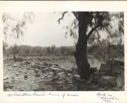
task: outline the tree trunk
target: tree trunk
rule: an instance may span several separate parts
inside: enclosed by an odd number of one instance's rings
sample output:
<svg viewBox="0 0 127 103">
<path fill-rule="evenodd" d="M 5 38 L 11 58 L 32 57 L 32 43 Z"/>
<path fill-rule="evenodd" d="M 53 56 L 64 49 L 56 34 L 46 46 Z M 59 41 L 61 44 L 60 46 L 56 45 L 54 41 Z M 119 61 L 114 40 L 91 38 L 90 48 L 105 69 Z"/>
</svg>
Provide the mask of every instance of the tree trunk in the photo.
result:
<svg viewBox="0 0 127 103">
<path fill-rule="evenodd" d="M 75 57 L 78 69 L 78 70 L 80 77 L 81 78 L 87 80 L 89 79 L 91 74 L 90 71 L 90 66 L 88 62 L 87 55 L 87 40 L 86 36 L 87 28 L 88 23 L 89 15 L 86 11 L 86 13 L 82 12 L 79 12 L 78 18 L 79 24 L 79 36 L 78 41 L 76 47 Z"/>
</svg>

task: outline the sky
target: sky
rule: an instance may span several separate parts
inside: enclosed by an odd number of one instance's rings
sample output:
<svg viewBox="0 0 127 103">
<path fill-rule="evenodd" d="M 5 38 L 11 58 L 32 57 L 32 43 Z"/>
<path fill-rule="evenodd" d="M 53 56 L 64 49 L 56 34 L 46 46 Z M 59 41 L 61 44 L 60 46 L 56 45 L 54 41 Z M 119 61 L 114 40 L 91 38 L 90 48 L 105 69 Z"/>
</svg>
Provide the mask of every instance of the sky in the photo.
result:
<svg viewBox="0 0 127 103">
<path fill-rule="evenodd" d="M 65 14 L 64 20 L 61 20 L 60 25 L 57 20 L 61 17 L 61 13 L 48 12 L 44 12 L 42 13 L 38 12 L 36 13 L 35 14 L 35 18 L 32 24 L 27 25 L 27 29 L 25 29 L 23 36 L 20 36 L 19 39 L 14 38 L 14 36 L 8 36 L 6 40 L 10 46 L 11 45 L 16 44 L 20 45 L 24 45 L 41 46 L 49 46 L 53 45 L 60 46 L 70 46 L 74 45 L 74 39 L 68 35 L 66 39 L 65 36 L 65 32 L 68 31 L 64 28 L 70 24 L 75 17 L 70 13 L 69 12 L 66 16 Z M 15 16 L 15 17 L 19 14 L 11 14 L 11 16 Z"/>
<path fill-rule="evenodd" d="M 40 46 L 50 46 L 54 45 L 59 46 L 73 46 L 75 42 L 75 40 L 71 37 L 68 35 L 66 39 L 65 36 L 65 32 L 68 30 L 64 28 L 71 24 L 72 20 L 76 19 L 75 18 L 74 15 L 70 12 L 65 15 L 63 20 L 61 20 L 60 25 L 57 20 L 61 17 L 61 13 L 49 12 L 36 12 L 34 13 L 35 17 L 33 23 L 31 23 L 27 25 L 25 30 L 23 36 L 20 35 L 18 39 L 14 38 L 14 36 L 9 36 L 10 32 L 8 32 L 6 42 L 10 45 L 15 45 L 13 44 L 22 45 Z M 20 19 L 22 18 L 22 13 L 9 13 L 10 16 Z M 108 34 L 106 32 L 102 31 L 100 33 L 104 35 L 101 35 L 101 39 L 105 39 L 106 38 Z M 118 23 L 117 21 L 112 23 L 114 30 L 118 28 Z M 14 22 L 11 23 L 14 25 Z"/>
</svg>

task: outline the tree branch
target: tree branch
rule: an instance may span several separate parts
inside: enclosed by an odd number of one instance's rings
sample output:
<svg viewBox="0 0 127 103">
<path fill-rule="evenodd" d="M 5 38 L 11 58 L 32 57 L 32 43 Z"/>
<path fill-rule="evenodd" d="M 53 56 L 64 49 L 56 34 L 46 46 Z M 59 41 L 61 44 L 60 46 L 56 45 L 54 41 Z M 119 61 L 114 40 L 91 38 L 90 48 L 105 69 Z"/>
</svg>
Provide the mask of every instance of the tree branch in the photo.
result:
<svg viewBox="0 0 127 103">
<path fill-rule="evenodd" d="M 100 25 L 96 25 L 96 26 L 91 29 L 91 30 L 87 35 L 87 41 L 92 34 L 94 30 L 95 31 L 99 26 Z"/>
<path fill-rule="evenodd" d="M 97 42 L 100 42 L 100 36 L 98 30 L 96 30 L 97 36 L 98 34 Z"/>
<path fill-rule="evenodd" d="M 110 31 L 109 31 L 107 27 L 105 27 L 106 30 L 111 37 L 112 35 Z"/>
<path fill-rule="evenodd" d="M 78 13 L 76 12 L 72 12 L 76 18 L 78 21 Z"/>
<path fill-rule="evenodd" d="M 123 25 L 119 23 L 119 28 L 123 34 L 124 36 L 124 26 Z"/>
<path fill-rule="evenodd" d="M 60 17 L 58 21 L 60 25 L 60 21 L 63 19 L 64 15 L 68 12 L 66 11 L 62 13 L 62 17 L 61 18 Z"/>
</svg>

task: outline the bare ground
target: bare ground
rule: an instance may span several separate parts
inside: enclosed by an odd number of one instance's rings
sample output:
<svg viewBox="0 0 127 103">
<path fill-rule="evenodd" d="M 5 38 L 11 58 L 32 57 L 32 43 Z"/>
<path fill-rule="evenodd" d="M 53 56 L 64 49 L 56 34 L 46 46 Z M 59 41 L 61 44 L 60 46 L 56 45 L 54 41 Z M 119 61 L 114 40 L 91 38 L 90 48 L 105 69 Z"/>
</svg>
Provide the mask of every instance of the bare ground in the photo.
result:
<svg viewBox="0 0 127 103">
<path fill-rule="evenodd" d="M 9 58 L 4 58 L 3 75 L 3 87 L 4 91 L 100 91 L 104 90 L 106 91 L 110 90 L 114 91 L 123 90 L 123 88 L 112 87 L 108 86 L 102 87 L 100 85 L 92 83 L 93 82 L 86 82 L 85 80 L 81 80 L 79 76 L 77 71 L 74 57 L 70 56 L 57 56 L 59 57 L 53 56 L 48 57 L 44 56 L 46 57 L 22 57 L 23 59 L 20 58 L 19 60 L 15 61 L 13 59 Z M 89 62 L 91 65 L 91 67 L 96 67 L 98 70 L 100 67 L 100 62 L 92 57 L 89 57 Z"/>
</svg>

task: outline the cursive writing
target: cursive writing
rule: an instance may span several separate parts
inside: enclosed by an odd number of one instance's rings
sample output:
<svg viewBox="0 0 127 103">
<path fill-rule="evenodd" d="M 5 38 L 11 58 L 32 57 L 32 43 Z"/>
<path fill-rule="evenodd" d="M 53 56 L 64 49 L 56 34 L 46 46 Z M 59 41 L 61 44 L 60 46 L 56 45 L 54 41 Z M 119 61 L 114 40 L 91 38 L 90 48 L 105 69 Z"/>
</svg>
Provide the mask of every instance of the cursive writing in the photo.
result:
<svg viewBox="0 0 127 103">
<path fill-rule="evenodd" d="M 48 92 L 50 93 L 46 92 L 39 93 L 35 92 L 32 92 L 34 93 L 8 93 L 7 96 L 9 97 L 13 97 L 11 96 L 15 97 L 19 97 L 30 96 L 37 96 L 35 97 L 40 96 L 44 97 L 47 96 L 58 97 L 62 97 L 64 99 L 66 97 L 78 97 L 80 96 L 76 93 L 56 93 Z"/>
<path fill-rule="evenodd" d="M 96 96 L 102 100 L 104 101 L 102 102 L 110 102 L 115 101 L 120 99 L 118 98 L 114 95 L 110 93 L 97 93 L 97 95 Z"/>
</svg>

